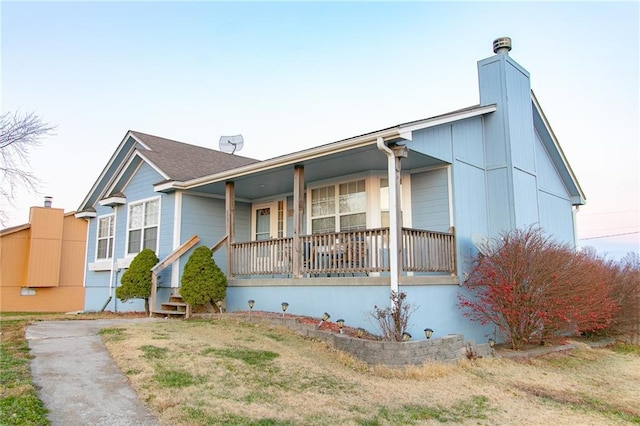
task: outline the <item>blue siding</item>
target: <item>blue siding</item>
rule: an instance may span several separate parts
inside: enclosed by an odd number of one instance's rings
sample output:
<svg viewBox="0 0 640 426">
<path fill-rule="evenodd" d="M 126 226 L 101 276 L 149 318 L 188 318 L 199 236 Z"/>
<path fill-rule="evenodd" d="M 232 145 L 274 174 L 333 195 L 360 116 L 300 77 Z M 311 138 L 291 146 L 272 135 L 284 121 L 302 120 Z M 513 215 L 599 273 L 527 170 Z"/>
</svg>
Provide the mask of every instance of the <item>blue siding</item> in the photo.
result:
<svg viewBox="0 0 640 426">
<path fill-rule="evenodd" d="M 515 227 L 523 229 L 532 225 L 537 225 L 539 222 L 538 211 L 537 188 L 536 177 L 518 169 L 514 169 L 513 173 L 514 185 Z"/>
<path fill-rule="evenodd" d="M 325 312 L 330 313 L 332 322 L 342 317 L 347 325 L 354 327 L 362 327 L 376 334 L 381 334 L 371 314 L 374 306 L 385 307 L 389 305 L 389 288 L 385 286 L 289 286 L 285 287 L 230 287 L 227 291 L 227 308 L 228 312 L 249 310 L 247 302 L 250 298 L 255 301 L 254 311 L 281 312 L 281 302 L 289 303 L 287 313 L 319 317 Z M 460 313 L 457 303 L 458 286 L 446 286 L 430 285 L 428 286 L 404 286 L 399 290 L 407 293 L 409 303 L 415 304 L 419 308 L 412 314 L 408 330 L 416 340 L 424 339 L 424 328 L 428 327 L 434 329 L 434 337 L 440 337 L 453 333 L 461 333 L 480 342 L 484 341 L 491 328 L 483 328 L 465 319 Z"/>
<path fill-rule="evenodd" d="M 536 163 L 539 189 L 564 198 L 569 199 L 569 193 L 562 180 L 561 179 L 559 174 L 542 143 L 538 137 L 536 137 Z"/>
<path fill-rule="evenodd" d="M 244 203 L 236 202 L 235 229 L 236 237 L 236 241 L 241 242 L 250 241 L 252 237 L 251 234 L 251 210 L 252 206 L 248 203 Z"/>
<path fill-rule="evenodd" d="M 447 169 L 443 168 L 440 169 L 418 173 L 411 175 L 411 182 L 412 218 L 413 228 L 426 229 L 443 232 L 447 232 L 450 226 L 449 213 L 449 202 Z"/>
<path fill-rule="evenodd" d="M 454 171 L 453 175 L 454 189 L 454 222 L 456 234 L 459 276 L 468 269 L 471 260 L 476 254 L 476 250 L 471 241 L 471 235 L 476 232 L 485 235 L 489 235 L 486 181 L 484 169 L 463 162 L 457 161 L 453 165 Z"/>
<path fill-rule="evenodd" d="M 559 241 L 567 243 L 574 247 L 575 245 L 574 221 L 571 203 L 569 200 L 541 191 L 539 192 L 540 212 L 540 226 L 546 234 Z"/>
<path fill-rule="evenodd" d="M 414 132 L 412 141 L 408 143 L 410 149 L 439 159 L 451 163 L 453 159 L 451 125 L 443 125 Z"/>
<path fill-rule="evenodd" d="M 511 198 L 511 187 L 508 182 L 508 171 L 505 167 L 487 171 L 487 196 L 488 206 L 489 232 L 488 236 L 493 237 L 497 237 L 500 233 L 514 228 L 514 222 L 512 217 L 514 208 Z"/>
<path fill-rule="evenodd" d="M 160 197 L 160 215 L 159 250 L 158 257 L 161 258 L 172 252 L 173 219 L 173 196 L 153 192 L 153 185 L 164 178 L 144 162 L 139 168 L 122 191 L 127 199 L 127 205 L 116 207 L 116 230 L 114 248 L 114 255 L 116 259 L 124 259 L 126 251 L 128 204 L 145 199 Z M 110 271 L 97 271 L 93 272 L 87 270 L 85 280 L 85 309 L 90 311 L 100 309 L 109 296 L 109 282 L 111 275 Z M 122 302 L 113 298 L 105 309 L 109 311 L 144 311 L 144 300 L 134 300 Z M 88 262 L 93 262 L 95 257 L 96 235 L 96 227 L 97 219 L 92 219 L 89 225 Z M 112 212 L 112 208 L 95 205 L 98 216 Z M 123 271 L 119 271 L 114 277 L 114 284 L 119 282 Z M 170 269 L 163 272 L 163 280 L 168 280 Z"/>
<path fill-rule="evenodd" d="M 508 160 L 507 141 L 507 129 L 506 117 L 507 111 L 506 94 L 502 82 L 504 78 L 504 69 L 499 57 L 493 57 L 478 63 L 478 67 L 480 90 L 480 101 L 481 105 L 489 105 L 495 103 L 499 104 L 497 110 L 485 117 L 484 124 L 486 135 L 485 139 L 486 143 L 486 167 L 491 168 L 506 166 Z"/>
<path fill-rule="evenodd" d="M 534 133 L 533 126 L 533 116 L 531 98 L 531 90 L 528 74 L 508 60 L 505 64 L 507 68 L 506 78 L 506 84 L 508 97 L 509 133 L 512 161 L 512 166 L 530 173 L 535 173 Z"/>
<path fill-rule="evenodd" d="M 482 118 L 478 117 L 472 119 L 464 120 L 460 122 L 453 124 L 452 128 L 453 134 L 453 148 L 456 161 L 457 160 L 465 162 L 478 167 L 483 167 L 485 163 L 484 154 L 483 127 Z"/>
<path fill-rule="evenodd" d="M 575 237 L 574 220 L 570 194 L 563 182 L 548 153 L 538 135 L 536 133 L 536 166 L 538 173 L 537 179 L 538 189 L 539 215 L 539 224 L 545 233 L 560 241 L 565 242 L 573 246 L 575 245 Z"/>
<path fill-rule="evenodd" d="M 185 194 L 182 201 L 182 218 L 181 241 L 186 241 L 186 239 L 193 235 L 197 235 L 200 239 L 199 245 L 203 245 L 211 247 L 223 238 L 226 234 L 226 218 L 225 201 L 221 199 L 189 195 Z M 214 259 L 219 267 L 224 271 L 226 271 L 227 253 L 224 247 L 214 253 Z M 181 276 L 183 268 L 193 249 L 190 250 L 180 260 Z"/>
<path fill-rule="evenodd" d="M 160 215 L 159 246 L 157 254 L 160 260 L 169 255 L 174 250 L 173 243 L 173 234 L 175 210 L 175 194 L 171 193 L 172 194 L 163 194 L 160 203 L 161 210 Z"/>
</svg>

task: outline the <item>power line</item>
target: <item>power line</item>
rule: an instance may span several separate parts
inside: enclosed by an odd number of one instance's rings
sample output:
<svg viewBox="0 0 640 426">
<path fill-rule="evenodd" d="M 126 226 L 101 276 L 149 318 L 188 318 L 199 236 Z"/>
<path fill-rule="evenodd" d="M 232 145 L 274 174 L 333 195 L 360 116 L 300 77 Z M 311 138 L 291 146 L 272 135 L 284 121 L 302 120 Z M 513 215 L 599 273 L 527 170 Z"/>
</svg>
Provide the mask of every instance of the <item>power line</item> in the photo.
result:
<svg viewBox="0 0 640 426">
<path fill-rule="evenodd" d="M 627 213 L 631 213 L 640 211 L 640 210 L 636 209 L 631 210 L 616 211 L 602 212 L 590 213 L 584 212 L 580 212 L 579 215 L 582 216 L 590 216 L 605 215 L 618 214 Z"/>
<path fill-rule="evenodd" d="M 640 231 L 633 231 L 635 232 L 631 232 L 616 234 L 607 235 L 603 236 L 591 237 L 583 238 L 579 238 L 578 241 L 607 238 L 614 237 L 629 235 L 636 234 L 640 233 Z"/>
</svg>

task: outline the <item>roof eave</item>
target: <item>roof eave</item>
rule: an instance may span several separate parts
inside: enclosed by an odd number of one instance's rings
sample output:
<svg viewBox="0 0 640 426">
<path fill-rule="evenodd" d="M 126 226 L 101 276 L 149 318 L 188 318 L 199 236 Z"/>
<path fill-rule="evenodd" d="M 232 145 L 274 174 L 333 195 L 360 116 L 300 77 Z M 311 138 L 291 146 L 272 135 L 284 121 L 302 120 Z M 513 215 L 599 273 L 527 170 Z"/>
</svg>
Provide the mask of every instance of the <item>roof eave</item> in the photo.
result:
<svg viewBox="0 0 640 426">
<path fill-rule="evenodd" d="M 382 138 L 386 141 L 400 139 L 412 140 L 412 132 L 494 112 L 497 108 L 496 104 L 484 106 L 480 106 L 435 117 L 401 124 L 388 128 L 309 149 L 266 160 L 260 162 L 218 173 L 182 182 L 178 181 L 164 182 L 154 185 L 154 190 L 158 192 L 166 192 L 174 190 L 181 190 L 190 189 L 204 184 L 226 180 L 232 180 L 249 174 L 263 172 L 275 168 L 298 163 L 327 155 L 358 148 L 369 145 L 376 144 L 378 138 Z"/>
<path fill-rule="evenodd" d="M 137 138 L 133 136 L 133 132 L 130 130 L 127 132 L 107 164 L 103 169 L 99 177 L 94 183 L 92 187 L 85 197 L 77 210 L 82 211 L 89 207 L 87 204 L 92 195 L 97 191 L 100 184 L 104 179 L 108 171 L 114 163 L 120 152 L 124 147 L 129 137 L 130 137 L 139 142 Z M 105 184 L 101 193 L 96 198 L 100 198 L 104 193 L 106 188 L 110 187 L 112 181 L 115 175 L 119 175 L 119 169 Z M 127 157 L 128 158 L 135 150 L 135 145 Z"/>
<path fill-rule="evenodd" d="M 551 127 L 533 91 L 531 91 L 531 98 L 535 107 L 541 118 L 546 130 L 547 131 L 554 146 L 558 153 L 565 168 L 571 179 L 572 183 L 578 192 L 570 198 L 573 205 L 584 205 L 586 202 L 586 197 L 559 143 L 556 136 Z"/>
</svg>

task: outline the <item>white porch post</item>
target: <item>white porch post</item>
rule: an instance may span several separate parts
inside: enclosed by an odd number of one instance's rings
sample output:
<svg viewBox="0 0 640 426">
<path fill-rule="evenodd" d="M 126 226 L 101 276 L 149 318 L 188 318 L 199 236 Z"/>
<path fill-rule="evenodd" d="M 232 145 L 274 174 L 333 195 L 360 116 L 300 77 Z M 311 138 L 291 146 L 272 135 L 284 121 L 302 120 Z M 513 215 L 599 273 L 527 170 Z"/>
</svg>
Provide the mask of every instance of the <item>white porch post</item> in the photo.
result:
<svg viewBox="0 0 640 426">
<path fill-rule="evenodd" d="M 386 146 L 382 137 L 377 138 L 377 148 L 386 154 L 388 160 L 389 204 L 390 233 L 389 238 L 390 278 L 390 290 L 393 292 L 398 292 L 399 286 L 399 279 L 402 268 L 402 255 L 401 232 L 402 227 L 400 193 L 401 159 L 407 156 L 408 150 L 404 145 L 395 146 L 392 150 Z"/>
<path fill-rule="evenodd" d="M 227 242 L 227 257 L 226 274 L 230 279 L 232 276 L 232 264 L 233 256 L 232 245 L 235 241 L 234 229 L 235 227 L 235 187 L 233 181 L 228 181 L 225 185 L 226 228 Z"/>
<path fill-rule="evenodd" d="M 176 191 L 174 197 L 174 212 L 173 235 L 172 250 L 175 250 L 181 246 L 181 234 L 182 212 L 182 207 L 183 195 L 182 191 Z M 171 282 L 172 292 L 175 292 L 180 285 L 180 277 L 179 273 L 180 267 L 180 259 L 177 259 L 172 266 L 172 271 Z"/>
<path fill-rule="evenodd" d="M 304 167 L 298 164 L 294 169 L 293 213 L 292 265 L 292 274 L 293 278 L 300 278 L 302 275 L 301 271 L 302 267 L 301 256 L 302 256 L 300 238 L 302 230 L 302 222 L 304 210 Z"/>
</svg>

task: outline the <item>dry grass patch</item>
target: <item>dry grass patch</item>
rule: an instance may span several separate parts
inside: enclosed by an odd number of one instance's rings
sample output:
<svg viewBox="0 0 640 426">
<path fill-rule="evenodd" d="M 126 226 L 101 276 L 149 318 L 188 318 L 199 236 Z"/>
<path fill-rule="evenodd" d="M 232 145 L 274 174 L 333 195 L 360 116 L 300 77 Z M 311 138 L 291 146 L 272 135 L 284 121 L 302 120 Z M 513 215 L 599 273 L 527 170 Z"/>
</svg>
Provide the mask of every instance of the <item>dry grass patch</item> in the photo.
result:
<svg viewBox="0 0 640 426">
<path fill-rule="evenodd" d="M 286 330 L 230 320 L 172 320 L 119 326 L 119 332 L 103 332 L 102 336 L 111 354 L 141 397 L 157 415 L 162 424 L 201 425 L 396 425 L 453 423 L 494 425 L 499 424 L 626 424 L 640 420 L 637 410 L 637 396 L 640 392 L 640 357 L 606 350 L 581 349 L 567 354 L 557 354 L 525 360 L 480 359 L 452 364 L 433 363 L 401 370 L 369 366 L 321 342 L 304 339 Z"/>
</svg>

